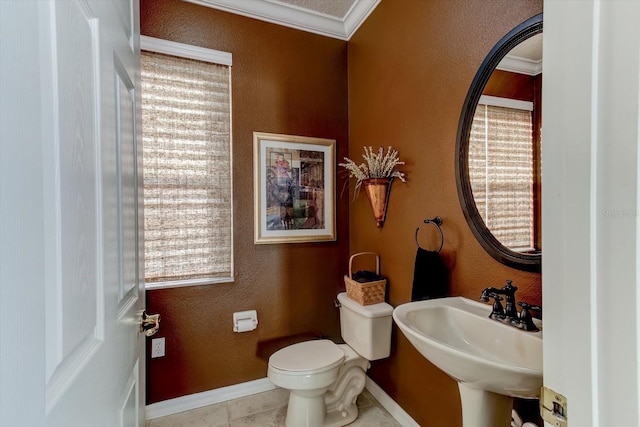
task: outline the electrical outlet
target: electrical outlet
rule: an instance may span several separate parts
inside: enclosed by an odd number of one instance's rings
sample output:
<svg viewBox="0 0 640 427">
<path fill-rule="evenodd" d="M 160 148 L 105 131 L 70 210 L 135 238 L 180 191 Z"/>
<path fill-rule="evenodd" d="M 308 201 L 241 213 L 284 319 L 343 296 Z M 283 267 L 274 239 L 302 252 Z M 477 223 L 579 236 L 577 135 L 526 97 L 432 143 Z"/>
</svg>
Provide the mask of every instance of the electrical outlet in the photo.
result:
<svg viewBox="0 0 640 427">
<path fill-rule="evenodd" d="M 163 338 L 156 338 L 152 339 L 152 341 L 151 358 L 165 357 L 165 337 L 161 337 Z"/>
</svg>

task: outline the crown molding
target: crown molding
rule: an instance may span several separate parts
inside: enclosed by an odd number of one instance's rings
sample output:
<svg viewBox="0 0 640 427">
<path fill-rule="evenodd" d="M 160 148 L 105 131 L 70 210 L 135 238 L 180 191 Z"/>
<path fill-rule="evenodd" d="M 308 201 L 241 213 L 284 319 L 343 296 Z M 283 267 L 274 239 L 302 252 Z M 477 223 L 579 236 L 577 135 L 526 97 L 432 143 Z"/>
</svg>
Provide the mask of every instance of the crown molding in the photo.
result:
<svg viewBox="0 0 640 427">
<path fill-rule="evenodd" d="M 346 37 L 344 40 L 349 40 L 357 30 L 364 22 L 373 11 L 377 7 L 381 0 L 356 0 L 356 2 L 352 8 L 347 14 L 344 19 L 344 29 Z"/>
<path fill-rule="evenodd" d="M 530 75 L 531 76 L 535 76 L 542 73 L 542 60 L 536 61 L 524 58 L 506 55 L 503 59 L 498 65 L 496 69 L 522 74 Z"/>
<path fill-rule="evenodd" d="M 300 8 L 287 4 L 261 0 L 185 0 L 189 2 L 240 15 L 280 25 L 337 39 L 348 41 L 375 8 L 382 0 L 357 0 L 344 18 L 340 19 L 333 16 L 310 10 Z"/>
</svg>

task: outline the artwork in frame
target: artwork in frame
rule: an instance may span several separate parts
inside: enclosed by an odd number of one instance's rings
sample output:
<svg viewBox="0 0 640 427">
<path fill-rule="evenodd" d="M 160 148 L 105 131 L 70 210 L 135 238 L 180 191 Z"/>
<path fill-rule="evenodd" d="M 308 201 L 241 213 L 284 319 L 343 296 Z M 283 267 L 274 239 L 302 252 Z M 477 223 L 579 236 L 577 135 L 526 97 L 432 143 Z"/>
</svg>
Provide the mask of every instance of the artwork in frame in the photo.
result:
<svg viewBox="0 0 640 427">
<path fill-rule="evenodd" d="M 334 177 L 335 149 L 335 140 L 311 137 L 296 136 L 258 132 L 254 132 L 254 205 L 255 225 L 254 242 L 258 244 L 336 241 L 335 206 L 335 181 Z"/>
</svg>

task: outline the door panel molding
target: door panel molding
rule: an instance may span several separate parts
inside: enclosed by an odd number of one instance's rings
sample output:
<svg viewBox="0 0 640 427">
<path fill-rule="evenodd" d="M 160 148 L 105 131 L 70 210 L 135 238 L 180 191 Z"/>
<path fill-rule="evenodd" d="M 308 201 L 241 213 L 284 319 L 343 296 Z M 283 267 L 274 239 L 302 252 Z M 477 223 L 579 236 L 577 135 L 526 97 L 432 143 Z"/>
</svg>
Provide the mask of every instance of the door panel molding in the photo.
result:
<svg viewBox="0 0 640 427">
<path fill-rule="evenodd" d="M 54 230 L 48 233 L 55 239 L 55 259 L 50 262 L 53 289 L 46 301 L 48 342 L 46 358 L 48 370 L 46 392 L 46 409 L 52 408 L 95 353 L 104 334 L 104 320 L 98 308 L 100 295 L 102 294 L 100 237 L 97 231 L 100 223 L 100 167 L 98 162 L 100 93 L 97 74 L 99 57 L 99 21 L 91 12 L 89 5 L 83 0 L 69 2 L 57 2 L 54 7 L 55 20 L 53 48 L 56 55 L 53 86 L 57 88 L 54 101 L 57 106 L 57 127 L 56 144 L 53 154 L 57 166 L 51 170 L 54 176 L 48 176 L 55 186 L 53 205 L 55 220 Z M 74 49 L 58 49 L 66 45 L 73 45 Z"/>
</svg>

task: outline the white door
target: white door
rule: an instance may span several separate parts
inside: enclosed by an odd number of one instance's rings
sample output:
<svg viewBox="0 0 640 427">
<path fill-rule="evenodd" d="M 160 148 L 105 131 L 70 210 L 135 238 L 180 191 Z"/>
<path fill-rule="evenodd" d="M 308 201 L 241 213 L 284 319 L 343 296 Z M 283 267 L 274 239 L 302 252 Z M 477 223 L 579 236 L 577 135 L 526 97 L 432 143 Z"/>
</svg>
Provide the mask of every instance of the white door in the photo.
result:
<svg viewBox="0 0 640 427">
<path fill-rule="evenodd" d="M 0 425 L 80 427 L 91 426 L 142 426 L 144 422 L 144 336 L 138 332 L 138 316 L 144 306 L 142 219 L 139 132 L 139 6 L 137 0 L 60 0 L 52 1 L 3 1 L 2 101 L 3 129 L 2 187 L 3 191 L 2 277 L 3 341 L 2 368 L 2 408 Z M 11 273 L 17 262 L 23 273 Z M 26 53 L 18 47 L 24 38 Z M 36 231 L 18 232 L 20 227 Z M 25 252 L 14 256 L 12 249 Z"/>
<path fill-rule="evenodd" d="M 544 384 L 567 398 L 567 425 L 574 427 L 616 427 L 640 425 L 640 25 L 640 1 L 561 1 L 545 0 L 544 6 L 543 87 L 543 232 Z"/>
</svg>

